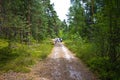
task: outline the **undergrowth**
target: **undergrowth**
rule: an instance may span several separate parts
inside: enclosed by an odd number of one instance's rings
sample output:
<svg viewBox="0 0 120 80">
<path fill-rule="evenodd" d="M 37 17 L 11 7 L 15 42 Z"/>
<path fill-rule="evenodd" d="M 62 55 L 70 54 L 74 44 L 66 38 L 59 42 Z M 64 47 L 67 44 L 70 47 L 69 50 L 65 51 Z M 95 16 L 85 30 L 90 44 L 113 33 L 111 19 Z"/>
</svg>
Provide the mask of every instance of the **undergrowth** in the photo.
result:
<svg viewBox="0 0 120 80">
<path fill-rule="evenodd" d="M 108 56 L 102 57 L 101 55 L 100 57 L 99 50 L 99 49 L 94 43 L 86 42 L 82 40 L 67 40 L 66 39 L 65 44 L 72 52 L 76 54 L 76 56 L 82 60 L 91 70 L 92 71 L 102 80 L 119 80 L 120 78 L 119 73 L 120 75 L 120 64 L 119 62 L 120 60 L 114 63 L 111 63 Z"/>
<path fill-rule="evenodd" d="M 27 45 L 15 42 L 12 42 L 12 46 L 10 49 L 8 46 L 8 41 L 6 40 L 2 40 L 1 38 L 0 43 L 0 73 L 6 72 L 10 70 L 12 70 L 16 72 L 30 72 L 30 69 L 29 68 L 38 61 L 43 59 L 46 58 L 49 53 L 50 53 L 53 46 L 49 40 L 45 40 L 39 43 L 37 43 L 35 42 L 30 45 Z"/>
</svg>

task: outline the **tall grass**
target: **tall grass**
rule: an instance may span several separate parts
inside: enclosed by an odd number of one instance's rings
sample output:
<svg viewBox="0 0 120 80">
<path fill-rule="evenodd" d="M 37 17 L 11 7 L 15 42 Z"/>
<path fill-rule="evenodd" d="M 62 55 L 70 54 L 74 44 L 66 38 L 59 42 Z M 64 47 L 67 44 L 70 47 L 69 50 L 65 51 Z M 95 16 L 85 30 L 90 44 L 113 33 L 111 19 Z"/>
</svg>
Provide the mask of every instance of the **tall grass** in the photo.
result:
<svg viewBox="0 0 120 80">
<path fill-rule="evenodd" d="M 27 45 L 15 42 L 12 42 L 12 48 L 10 48 L 9 49 L 7 40 L 2 40 L 1 38 L 0 43 L 0 73 L 5 72 L 11 70 L 15 71 L 16 72 L 28 72 L 30 71 L 29 67 L 32 67 L 30 66 L 36 63 L 36 62 L 45 58 L 46 58 L 49 53 L 51 53 L 51 50 L 53 46 L 49 40 L 42 41 L 41 43 L 37 43 L 35 42 L 31 44 L 33 45 Z"/>
</svg>

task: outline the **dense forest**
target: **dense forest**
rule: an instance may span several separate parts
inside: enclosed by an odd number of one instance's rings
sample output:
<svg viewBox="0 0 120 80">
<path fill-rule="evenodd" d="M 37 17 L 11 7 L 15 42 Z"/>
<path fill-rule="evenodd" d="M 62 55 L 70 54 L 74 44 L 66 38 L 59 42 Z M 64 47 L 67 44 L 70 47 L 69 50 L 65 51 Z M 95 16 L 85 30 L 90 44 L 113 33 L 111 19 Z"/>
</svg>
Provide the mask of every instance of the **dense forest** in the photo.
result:
<svg viewBox="0 0 120 80">
<path fill-rule="evenodd" d="M 68 47 L 76 53 L 78 57 L 79 57 L 97 74 L 99 74 L 99 77 L 103 80 L 119 80 L 120 78 L 120 37 L 120 5 L 119 7 L 120 1 L 118 0 L 71 0 L 71 3 L 72 5 L 69 10 L 68 20 L 69 24 L 68 28 L 64 30 L 66 30 L 68 35 L 67 36 L 70 40 L 66 42 L 69 46 Z M 73 46 L 70 46 L 71 45 Z"/>
<path fill-rule="evenodd" d="M 0 0 L 0 73 L 11 70 L 13 70 L 17 72 L 29 72 L 29 70 L 25 67 L 28 67 L 28 65 L 32 65 L 40 56 L 42 60 L 44 58 L 45 58 L 51 50 L 53 46 L 54 45 L 51 45 L 50 39 L 57 37 L 61 37 L 65 43 L 67 47 L 75 53 L 78 58 L 82 59 L 83 62 L 88 66 L 89 66 L 92 71 L 102 80 L 119 80 L 120 78 L 120 5 L 120 0 L 70 0 L 71 2 L 71 6 L 69 9 L 68 20 L 61 21 L 58 17 L 56 12 L 54 9 L 54 4 L 50 4 L 50 0 Z M 44 54 L 39 54 L 34 50 L 43 50 Z M 20 67 L 18 68 L 14 68 L 19 65 Z M 46 51 L 46 47 L 48 51 L 47 53 Z"/>
<path fill-rule="evenodd" d="M 54 4 L 50 4 L 50 0 L 0 0 L 0 73 L 5 72 L 11 70 L 18 72 L 27 72 L 31 71 L 27 68 L 29 64 L 30 65 L 34 64 L 37 60 L 40 60 L 46 57 L 51 50 L 53 46 L 50 42 L 50 39 L 57 36 L 59 32 L 59 29 L 62 23 L 58 17 L 54 8 L 53 9 Z"/>
<path fill-rule="evenodd" d="M 41 40 L 49 36 L 52 37 L 53 37 L 58 34 L 58 29 L 60 25 L 60 20 L 58 18 L 56 13 L 53 8 L 53 4 L 52 3 L 51 5 L 49 0 L 43 1 L 45 0 L 28 0 L 30 1 L 22 0 L 13 0 L 15 1 L 9 0 L 1 0 L 0 3 L 0 13 L 1 11 L 0 20 L 0 25 L 1 23 L 0 31 L 0 35 L 2 38 L 6 38 L 6 39 L 19 41 L 28 42 L 32 39 L 40 41 Z"/>
</svg>

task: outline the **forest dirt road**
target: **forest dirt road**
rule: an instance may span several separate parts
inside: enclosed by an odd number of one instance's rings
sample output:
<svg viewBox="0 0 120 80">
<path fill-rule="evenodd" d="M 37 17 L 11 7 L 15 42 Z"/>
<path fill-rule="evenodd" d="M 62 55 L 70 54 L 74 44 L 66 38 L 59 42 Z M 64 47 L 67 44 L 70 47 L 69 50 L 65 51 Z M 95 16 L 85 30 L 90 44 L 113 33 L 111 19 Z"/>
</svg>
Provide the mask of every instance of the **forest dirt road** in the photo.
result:
<svg viewBox="0 0 120 80">
<path fill-rule="evenodd" d="M 4 80 L 98 80 L 95 77 L 84 64 L 71 53 L 62 43 L 57 43 L 54 47 L 51 54 L 44 60 L 39 62 L 31 68 L 31 72 L 26 74 L 21 74 L 17 73 L 16 74 L 11 72 L 11 74 L 10 75 L 4 74 L 3 79 Z M 5 77 L 4 76 L 7 76 L 7 78 Z M 15 74 L 16 77 L 14 77 Z M 16 75 L 17 74 L 17 77 Z"/>
</svg>

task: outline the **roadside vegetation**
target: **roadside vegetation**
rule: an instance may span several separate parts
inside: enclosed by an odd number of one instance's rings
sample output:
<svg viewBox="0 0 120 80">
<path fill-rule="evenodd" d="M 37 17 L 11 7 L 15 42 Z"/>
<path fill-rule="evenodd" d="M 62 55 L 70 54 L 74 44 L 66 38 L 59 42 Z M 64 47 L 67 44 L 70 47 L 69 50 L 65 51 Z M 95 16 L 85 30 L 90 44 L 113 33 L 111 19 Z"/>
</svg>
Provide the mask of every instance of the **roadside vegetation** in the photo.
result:
<svg viewBox="0 0 120 80">
<path fill-rule="evenodd" d="M 119 67 L 120 63 L 119 64 L 120 60 L 116 61 L 115 63 L 111 63 L 109 56 L 104 56 L 104 57 L 100 55 L 99 48 L 96 44 L 91 42 L 87 42 L 84 40 L 79 39 L 77 40 L 65 40 L 65 44 L 76 56 L 77 57 L 83 61 L 90 69 L 92 71 L 97 75 L 95 76 L 97 76 L 102 80 L 108 80 L 106 79 L 115 80 L 119 80 L 120 78 L 119 76 L 120 72 L 119 73 L 120 69 Z"/>
<path fill-rule="evenodd" d="M 65 27 L 63 31 L 65 35 L 64 34 L 64 39 L 67 46 L 70 49 L 76 54 L 76 56 L 83 60 L 83 62 L 90 67 L 91 70 L 95 72 L 101 80 L 120 80 L 120 21 L 120 15 L 117 14 L 120 14 L 120 6 L 119 8 L 120 1 L 118 0 L 71 0 L 71 3 L 72 5 L 69 10 L 68 18 L 68 22 L 69 26 Z"/>
<path fill-rule="evenodd" d="M 29 72 L 30 70 L 30 66 L 34 64 L 38 61 L 43 59 L 46 58 L 49 53 L 50 53 L 53 46 L 51 43 L 51 39 L 50 38 L 57 36 L 59 28 L 60 27 L 62 22 L 59 19 L 53 7 L 53 4 L 50 4 L 50 0 L 11 0 L 13 1 L 7 0 L 1 0 L 0 3 L 0 73 L 10 71 L 8 70 L 12 70 L 16 72 Z"/>
<path fill-rule="evenodd" d="M 99 51 L 98 48 L 99 50 L 98 46 L 95 45 L 95 43 L 93 43 L 82 41 L 79 39 L 77 40 L 73 40 L 75 41 L 70 40 L 66 40 L 65 43 L 66 46 L 74 53 L 75 53 L 75 55 L 79 58 L 88 66 L 89 66 L 90 70 L 94 72 L 96 75 L 97 76 L 102 80 L 107 80 L 109 78 L 113 80 L 118 80 L 120 79 L 119 74 L 120 68 L 119 70 L 119 65 L 120 65 L 119 61 L 114 62 L 116 63 L 111 63 L 110 60 L 111 59 L 107 56 L 100 56 L 99 52 L 97 51 Z"/>
<path fill-rule="evenodd" d="M 30 71 L 30 67 L 38 61 L 39 61 L 46 58 L 51 51 L 53 47 L 53 46 L 50 41 L 52 40 L 47 39 L 49 40 L 45 40 L 40 43 L 35 42 L 29 45 L 23 44 L 16 42 L 12 42 L 12 48 L 9 48 L 7 40 L 0 39 L 0 45 L 1 43 L 0 48 L 0 73 L 5 72 L 11 70 L 15 71 L 16 72 L 28 72 Z"/>
</svg>

